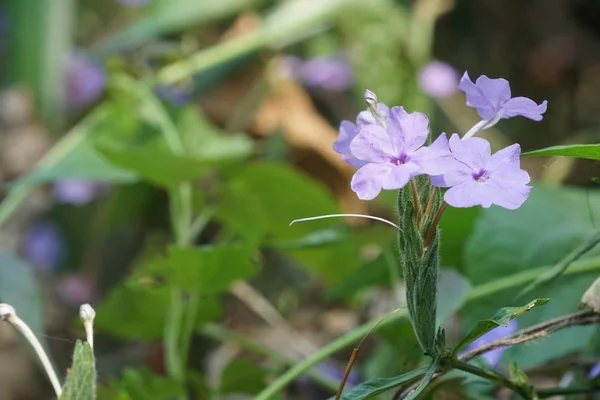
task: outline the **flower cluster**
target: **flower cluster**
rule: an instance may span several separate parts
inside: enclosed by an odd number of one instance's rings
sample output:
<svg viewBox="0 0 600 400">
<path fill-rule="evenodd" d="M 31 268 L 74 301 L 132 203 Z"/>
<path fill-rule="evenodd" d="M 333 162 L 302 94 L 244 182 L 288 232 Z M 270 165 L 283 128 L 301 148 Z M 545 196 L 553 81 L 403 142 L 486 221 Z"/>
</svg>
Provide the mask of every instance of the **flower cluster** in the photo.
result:
<svg viewBox="0 0 600 400">
<path fill-rule="evenodd" d="M 466 94 L 467 105 L 476 109 L 482 120 L 461 138 L 457 133 L 448 138 L 444 132 L 428 145 L 429 121 L 427 115 L 417 112 L 409 113 L 402 107 L 390 107 L 380 102 L 370 90 L 365 93 L 368 109 L 359 113 L 356 122 L 344 121 L 340 125 L 339 136 L 333 147 L 345 161 L 358 169 L 352 179 L 351 186 L 361 200 L 374 199 L 382 189 L 389 190 L 401 189 L 415 176 L 425 174 L 430 176 L 431 184 L 438 187 L 449 188 L 444 195 L 445 202 L 454 207 L 469 207 L 480 205 L 487 208 L 494 204 L 509 209 L 517 209 L 528 198 L 530 190 L 528 173 L 520 168 L 520 145 L 514 144 L 492 154 L 488 140 L 472 136 L 478 132 L 494 125 L 501 119 L 520 116 L 539 121 L 548 106 L 546 101 L 539 105 L 525 97 L 511 97 L 510 85 L 505 79 L 491 79 L 485 76 L 479 77 L 474 84 L 466 72 L 460 81 L 459 88 Z"/>
</svg>

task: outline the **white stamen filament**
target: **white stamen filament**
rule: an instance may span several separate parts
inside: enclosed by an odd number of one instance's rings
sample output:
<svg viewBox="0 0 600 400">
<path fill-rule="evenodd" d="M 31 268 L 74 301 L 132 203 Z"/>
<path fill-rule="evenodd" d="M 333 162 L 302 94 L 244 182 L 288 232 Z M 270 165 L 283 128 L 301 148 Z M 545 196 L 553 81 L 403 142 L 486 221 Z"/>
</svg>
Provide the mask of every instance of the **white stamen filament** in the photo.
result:
<svg viewBox="0 0 600 400">
<path fill-rule="evenodd" d="M 294 220 L 289 224 L 291 225 L 297 222 L 302 222 L 329 218 L 342 217 L 353 217 L 370 219 L 380 221 L 392 226 L 399 230 L 401 230 L 399 226 L 388 220 L 378 217 L 369 215 L 357 214 L 332 214 L 328 215 L 324 215 L 318 216 L 299 219 Z"/>
<path fill-rule="evenodd" d="M 43 366 L 56 394 L 57 398 L 60 398 L 62 391 L 62 386 L 58 378 L 48 357 L 36 336 L 26 323 L 18 317 L 14 308 L 8 304 L 0 304 L 0 320 L 4 320 L 12 324 L 17 330 L 21 332 L 28 341 L 36 353 Z"/>
</svg>

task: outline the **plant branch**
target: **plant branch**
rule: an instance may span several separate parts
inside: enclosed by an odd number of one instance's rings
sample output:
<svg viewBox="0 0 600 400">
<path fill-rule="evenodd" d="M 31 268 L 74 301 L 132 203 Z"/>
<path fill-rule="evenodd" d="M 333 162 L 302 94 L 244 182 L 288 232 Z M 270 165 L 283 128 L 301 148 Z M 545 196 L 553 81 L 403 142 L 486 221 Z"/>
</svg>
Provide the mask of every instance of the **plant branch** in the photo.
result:
<svg viewBox="0 0 600 400">
<path fill-rule="evenodd" d="M 468 363 L 458 360 L 453 363 L 454 368 L 476 375 L 496 383 L 501 386 L 507 387 L 527 399 L 532 399 L 533 388 L 530 385 L 524 386 L 512 381 L 503 375 L 491 370 L 480 368 Z"/>
<path fill-rule="evenodd" d="M 570 395 L 600 392 L 600 386 L 586 386 L 582 387 L 569 387 L 563 388 L 559 387 L 547 389 L 539 389 L 537 392 L 539 398 L 549 398 L 554 396 L 565 395 Z"/>
<path fill-rule="evenodd" d="M 538 324 L 526 329 L 517 332 L 513 335 L 488 343 L 473 350 L 459 357 L 460 360 L 465 362 L 497 348 L 509 346 L 533 340 L 550 335 L 552 333 L 562 329 L 574 326 L 581 326 L 600 323 L 600 315 L 596 314 L 593 310 L 569 314 L 549 321 Z"/>
</svg>

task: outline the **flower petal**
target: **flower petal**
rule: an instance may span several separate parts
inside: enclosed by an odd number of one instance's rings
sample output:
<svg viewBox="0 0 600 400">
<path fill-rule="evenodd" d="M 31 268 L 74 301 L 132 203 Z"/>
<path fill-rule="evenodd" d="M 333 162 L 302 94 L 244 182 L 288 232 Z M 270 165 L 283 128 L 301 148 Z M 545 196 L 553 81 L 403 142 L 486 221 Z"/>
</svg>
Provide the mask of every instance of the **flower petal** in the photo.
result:
<svg viewBox="0 0 600 400">
<path fill-rule="evenodd" d="M 383 178 L 382 183 L 382 188 L 386 190 L 394 190 L 403 188 L 414 176 L 418 174 L 420 169 L 418 165 L 410 162 L 408 163 L 395 166 L 392 165 L 390 170 L 388 174 Z"/>
<path fill-rule="evenodd" d="M 547 111 L 547 101 L 543 101 L 540 105 L 536 104 L 533 100 L 525 97 L 516 97 L 507 101 L 503 106 L 504 110 L 503 118 L 508 118 L 520 115 L 535 121 L 539 121 L 543 119 L 542 115 Z"/>
<path fill-rule="evenodd" d="M 467 105 L 476 108 L 481 118 L 488 120 L 492 119 L 500 111 L 503 104 L 510 99 L 511 94 L 509 82 L 504 79 L 491 79 L 484 75 L 480 76 L 474 84 L 466 71 L 459 83 L 459 89 L 466 93 L 467 101 Z"/>
<path fill-rule="evenodd" d="M 380 192 L 382 188 L 382 181 L 390 172 L 393 166 L 390 164 L 383 164 L 369 163 L 360 168 L 354 175 L 351 182 L 351 187 L 361 200 L 370 200 L 376 197 Z"/>
<path fill-rule="evenodd" d="M 442 133 L 432 144 L 426 147 L 422 147 L 414 153 L 410 155 L 410 160 L 418 164 L 421 168 L 421 172 L 430 175 L 438 175 L 442 174 L 454 165 L 455 162 L 449 149 L 448 140 L 445 133 Z"/>
<path fill-rule="evenodd" d="M 334 151 L 342 155 L 346 155 L 350 154 L 350 143 L 355 137 L 359 132 L 359 128 L 353 123 L 349 121 L 342 121 L 340 125 L 339 130 L 338 139 L 334 142 L 333 147 Z"/>
<path fill-rule="evenodd" d="M 530 178 L 528 173 L 520 168 L 520 156 L 521 150 L 519 144 L 514 144 L 497 152 L 491 156 L 487 164 L 486 169 L 491 177 L 494 177 L 508 184 L 524 185 L 530 182 Z"/>
<path fill-rule="evenodd" d="M 492 177 L 483 182 L 488 196 L 491 198 L 493 203 L 501 207 L 511 210 L 519 208 L 528 198 L 531 190 L 531 187 L 524 184 L 517 184 Z"/>
<path fill-rule="evenodd" d="M 490 145 L 488 141 L 482 138 L 474 137 L 462 140 L 461 140 L 457 134 L 453 134 L 449 141 L 449 146 L 454 158 L 472 168 L 474 172 L 479 172 L 481 169 L 485 168 L 491 154 Z"/>
<path fill-rule="evenodd" d="M 368 109 L 359 113 L 357 117 L 357 123 L 359 127 L 361 127 L 370 124 L 377 124 L 377 121 L 369 109 Z M 386 119 L 390 112 L 390 108 L 386 104 L 379 102 L 377 104 L 377 108 L 382 117 Z"/>
<path fill-rule="evenodd" d="M 429 122 L 428 117 L 424 114 L 419 112 L 407 113 L 403 107 L 393 107 L 386 121 L 388 131 L 394 147 L 395 154 L 399 156 L 403 152 L 415 151 L 426 142 L 429 132 Z"/>
<path fill-rule="evenodd" d="M 493 197 L 495 193 L 490 193 L 487 186 L 482 182 L 478 182 L 472 179 L 469 179 L 458 185 L 452 187 L 444 194 L 444 200 L 450 205 L 457 208 L 466 208 L 480 205 L 485 208 L 489 208 L 493 203 Z"/>
<path fill-rule="evenodd" d="M 357 136 L 350 142 L 350 154 L 361 160 L 378 163 L 386 163 L 390 161 L 390 159 L 396 156 L 393 152 L 393 146 L 389 136 L 385 129 L 378 125 L 373 124 L 362 127 Z"/>
</svg>

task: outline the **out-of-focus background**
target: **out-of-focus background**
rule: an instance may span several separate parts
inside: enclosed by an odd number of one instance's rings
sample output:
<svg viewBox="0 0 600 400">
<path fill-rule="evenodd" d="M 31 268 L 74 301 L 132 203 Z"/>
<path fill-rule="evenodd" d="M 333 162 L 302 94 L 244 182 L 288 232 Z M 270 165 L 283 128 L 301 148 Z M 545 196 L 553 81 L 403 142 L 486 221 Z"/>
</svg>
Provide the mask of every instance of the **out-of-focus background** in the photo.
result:
<svg viewBox="0 0 600 400">
<path fill-rule="evenodd" d="M 429 114 L 433 134 L 465 132 L 480 119 L 456 87 L 463 73 L 509 79 L 513 95 L 550 103 L 541 123 L 521 118 L 506 120 L 483 134 L 495 150 L 517 141 L 525 151 L 558 144 L 598 142 L 600 133 L 600 2 L 591 0 L 10 0 L 0 3 L 0 175 L 3 200 L 0 204 L 0 301 L 10 303 L 41 338 L 62 378 L 66 372 L 75 340 L 84 336 L 77 315 L 79 304 L 91 303 L 96 310 L 96 351 L 101 399 L 226 399 L 255 397 L 287 369 L 370 320 L 377 320 L 404 304 L 393 229 L 384 224 L 358 219 L 307 222 L 288 226 L 293 219 L 340 212 L 369 214 L 394 220 L 395 193 L 388 192 L 369 203 L 358 200 L 349 185 L 354 170 L 331 149 L 341 120 L 353 120 L 364 107 L 363 90 L 372 89 L 384 103 Z M 469 303 L 468 289 L 528 268 L 551 265 L 600 223 L 600 203 L 591 178 L 600 175 L 597 163 L 567 159 L 529 158 L 522 161 L 536 185 L 530 204 L 514 214 L 476 209 L 448 210 L 442 221 L 443 315 L 450 341 L 456 340 L 474 319 L 492 314 L 512 293 L 504 292 Z M 559 381 L 567 372 L 584 376 L 598 351 L 596 329 L 588 327 L 552 341 L 506 352 L 539 381 Z M 405 318 L 368 337 L 347 384 L 351 386 L 369 379 L 392 376 L 418 365 L 421 355 Z M 0 324 L 0 399 L 52 399 L 51 388 L 30 352 L 12 328 Z M 272 399 L 324 399 L 333 394 L 358 336 L 304 373 L 290 380 Z M 594 279 L 583 275 L 557 284 L 552 304 L 524 325 L 575 310 L 579 296 Z M 427 394 L 428 398 L 470 398 L 459 389 L 461 381 L 448 379 Z"/>
</svg>

